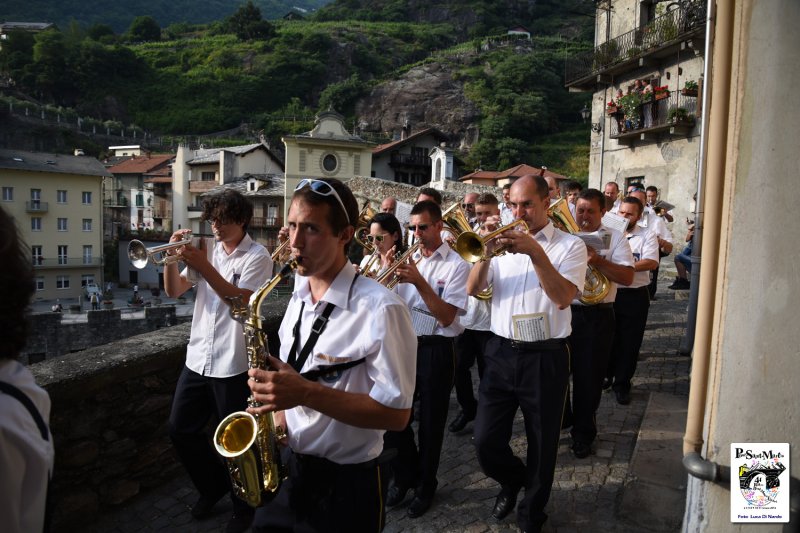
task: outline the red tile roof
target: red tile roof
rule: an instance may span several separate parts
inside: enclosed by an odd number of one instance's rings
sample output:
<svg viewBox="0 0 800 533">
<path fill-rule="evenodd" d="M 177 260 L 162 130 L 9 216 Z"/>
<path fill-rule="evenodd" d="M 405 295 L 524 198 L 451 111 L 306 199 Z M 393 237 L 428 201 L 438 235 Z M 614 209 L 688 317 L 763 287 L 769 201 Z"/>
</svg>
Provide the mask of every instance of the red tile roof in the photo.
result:
<svg viewBox="0 0 800 533">
<path fill-rule="evenodd" d="M 462 181 L 469 179 L 493 179 L 496 181 L 503 179 L 515 179 L 528 174 L 541 175 L 542 170 L 540 167 L 536 167 L 525 164 L 521 164 L 502 171 L 487 171 L 481 170 L 461 177 L 459 180 Z M 566 180 L 570 178 L 545 169 L 544 174 L 545 177 L 549 176 L 553 177 L 557 180 Z"/>
<path fill-rule="evenodd" d="M 378 155 L 387 150 L 401 146 L 427 134 L 432 134 L 441 138 L 446 138 L 446 136 L 434 128 L 426 128 L 426 129 L 416 132 L 403 139 L 380 145 L 373 148 L 373 155 Z"/>
<path fill-rule="evenodd" d="M 111 173 L 118 174 L 140 174 L 149 173 L 159 168 L 166 166 L 175 156 L 171 154 L 153 154 L 148 156 L 146 155 L 136 156 L 111 167 L 108 169 Z"/>
</svg>

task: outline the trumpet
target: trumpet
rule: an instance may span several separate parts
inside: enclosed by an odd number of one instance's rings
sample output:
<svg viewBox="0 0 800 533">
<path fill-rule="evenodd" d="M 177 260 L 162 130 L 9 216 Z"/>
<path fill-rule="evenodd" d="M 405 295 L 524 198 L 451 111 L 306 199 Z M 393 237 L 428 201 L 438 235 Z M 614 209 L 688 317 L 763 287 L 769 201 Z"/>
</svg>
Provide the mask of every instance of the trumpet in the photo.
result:
<svg viewBox="0 0 800 533">
<path fill-rule="evenodd" d="M 156 265 L 163 265 L 172 263 L 180 260 L 180 255 L 176 254 L 171 255 L 166 252 L 175 250 L 192 242 L 191 234 L 187 233 L 184 239 L 174 242 L 147 248 L 141 240 L 133 240 L 129 243 L 127 252 L 129 260 L 137 269 L 144 269 L 150 261 Z"/>
<path fill-rule="evenodd" d="M 282 264 L 287 262 L 291 254 L 291 250 L 289 245 L 290 239 L 286 238 L 288 239 L 281 243 L 273 252 L 271 256 L 273 263 L 280 263 Z"/>
<path fill-rule="evenodd" d="M 396 258 L 394 262 L 383 271 L 379 273 L 375 280 L 391 289 L 395 287 L 400 280 L 395 276 L 395 272 L 399 266 L 405 263 L 420 247 L 420 243 L 416 242 L 402 254 Z M 421 260 L 421 257 L 415 261 L 415 264 Z"/>
<path fill-rule="evenodd" d="M 487 243 L 501 234 L 508 231 L 521 231 L 525 233 L 529 231 L 528 225 L 522 220 L 516 220 L 484 236 L 471 231 L 466 231 L 461 233 L 456 240 L 455 251 L 465 260 L 470 263 L 475 263 L 487 260 L 493 257 L 502 255 L 507 252 L 509 246 L 505 245 L 496 248 L 492 253 L 487 253 Z"/>
</svg>

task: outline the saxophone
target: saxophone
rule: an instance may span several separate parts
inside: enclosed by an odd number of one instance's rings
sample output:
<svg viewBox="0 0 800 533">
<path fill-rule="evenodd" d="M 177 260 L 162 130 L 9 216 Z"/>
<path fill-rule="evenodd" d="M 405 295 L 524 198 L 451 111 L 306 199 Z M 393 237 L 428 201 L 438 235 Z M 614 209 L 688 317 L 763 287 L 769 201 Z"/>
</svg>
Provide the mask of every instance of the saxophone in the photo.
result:
<svg viewBox="0 0 800 533">
<path fill-rule="evenodd" d="M 243 410 L 231 414 L 221 421 L 215 431 L 213 441 L 216 450 L 223 458 L 228 470 L 234 494 L 252 507 L 258 507 L 268 502 L 275 495 L 283 475 L 278 450 L 278 441 L 284 436 L 277 434 L 272 413 L 253 415 Z M 249 368 L 267 369 L 266 358 L 268 352 L 267 336 L 262 328 L 261 303 L 280 281 L 297 269 L 297 261 L 291 258 L 279 273 L 252 294 L 246 307 L 239 299 L 232 302 L 231 311 L 232 317 L 243 324 Z M 262 405 L 251 395 L 248 399 L 248 407 L 254 408 Z"/>
</svg>

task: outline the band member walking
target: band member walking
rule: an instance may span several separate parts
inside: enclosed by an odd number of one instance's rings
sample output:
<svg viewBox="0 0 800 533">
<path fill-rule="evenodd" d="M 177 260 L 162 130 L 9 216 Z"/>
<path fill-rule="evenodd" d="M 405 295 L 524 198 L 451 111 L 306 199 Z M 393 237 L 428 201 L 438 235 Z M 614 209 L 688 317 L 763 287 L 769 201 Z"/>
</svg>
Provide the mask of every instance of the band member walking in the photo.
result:
<svg viewBox="0 0 800 533">
<path fill-rule="evenodd" d="M 467 298 L 465 286 L 469 265 L 441 239 L 443 224 L 440 207 L 432 201 L 421 201 L 412 208 L 409 228 L 420 245 L 419 254 L 406 264 L 399 266 L 396 271 L 400 281 L 396 291 L 410 308 L 418 343 L 415 397 L 419 398 L 419 449 L 415 443 L 410 421 L 401 432 L 388 432 L 385 439 L 386 447 L 398 449 L 398 456 L 392 463 L 394 478 L 387 499 L 387 505 L 392 506 L 402 502 L 410 488 L 415 488 L 414 497 L 407 511 L 408 517 L 415 518 L 425 513 L 431 505 L 438 484 L 437 474 L 455 368 L 454 338 L 464 330 L 457 317 L 464 314 Z"/>
<path fill-rule="evenodd" d="M 568 408 L 564 419 L 571 419 L 572 451 L 577 458 L 587 457 L 591 452 L 591 445 L 597 434 L 595 416 L 602 394 L 602 386 L 609 360 L 614 333 L 614 316 L 613 303 L 616 297 L 617 285 L 628 286 L 634 280 L 633 257 L 627 241 L 620 232 L 604 227 L 601 221 L 605 211 L 605 197 L 598 189 L 585 189 L 579 195 L 576 203 L 577 223 L 583 232 L 594 233 L 603 244 L 603 248 L 597 249 L 587 245 L 588 262 L 609 280 L 610 286 L 607 294 L 600 303 L 585 305 L 577 297 L 572 303 L 572 332 L 570 336 L 572 381 L 572 402 L 567 404 Z"/>
<path fill-rule="evenodd" d="M 490 253 L 497 245 L 508 246 L 510 253 L 473 265 L 466 288 L 471 296 L 493 285 L 491 329 L 495 335 L 487 344 L 474 436 L 479 463 L 486 474 L 502 486 L 491 515 L 499 520 L 505 518 L 513 509 L 522 486 L 526 490 L 517 512 L 517 525 L 524 531 L 539 531 L 547 518 L 544 509 L 550 495 L 569 375 L 569 354 L 566 339 L 570 333 L 570 303 L 584 283 L 587 260 L 587 249 L 579 238 L 555 229 L 548 219 L 547 210 L 550 202 L 547 184 L 541 176 L 525 175 L 511 186 L 509 204 L 516 218 L 528 223 L 530 234 L 514 231 L 504 232 L 487 244 Z M 524 416 L 527 441 L 527 462 L 515 456 L 509 444 L 516 408 L 521 408 Z M 498 221 L 492 217 L 484 231 L 491 231 Z"/>
<path fill-rule="evenodd" d="M 232 189 L 207 198 L 204 203 L 202 219 L 210 222 L 216 241 L 210 260 L 206 251 L 186 244 L 179 252 L 188 268 L 179 273 L 177 263 L 167 263 L 164 268 L 165 293 L 171 297 L 178 297 L 191 288 L 193 284 L 187 279 L 189 267 L 201 275 L 196 287 L 196 297 L 186 360 L 177 384 L 169 421 L 170 436 L 179 457 L 200 495 L 190 513 L 195 519 L 209 518 L 216 502 L 231 489 L 227 470 L 220 462 L 204 430 L 211 418 L 217 422 L 229 414 L 244 409 L 247 404 L 247 375 L 248 365 L 241 325 L 230 316 L 228 298 L 240 298 L 246 302 L 250 296 L 268 277 L 272 269 L 272 261 L 265 248 L 251 239 L 246 230 L 252 216 L 252 206 L 244 196 Z M 254 513 L 249 506 L 231 494 L 234 510 L 227 531 L 245 531 L 250 525 Z M 190 230 L 182 229 L 174 233 L 169 242 L 182 241 Z"/>
<path fill-rule="evenodd" d="M 279 331 L 281 359 L 269 357 L 270 370 L 251 369 L 249 386 L 261 407 L 249 410 L 255 413 L 275 412 L 276 423 L 286 429 L 288 449 L 284 452 L 288 473 L 275 498 L 257 511 L 252 531 L 380 531 L 384 525 L 384 500 L 388 478 L 381 463 L 384 430 L 402 430 L 410 418 L 413 393 L 416 340 L 407 307 L 401 299 L 373 280 L 356 273 L 345 254 L 354 234 L 359 207 L 349 189 L 336 179 L 301 180 L 292 198 L 287 219 L 292 253 L 298 263 L 295 288 Z"/>
</svg>

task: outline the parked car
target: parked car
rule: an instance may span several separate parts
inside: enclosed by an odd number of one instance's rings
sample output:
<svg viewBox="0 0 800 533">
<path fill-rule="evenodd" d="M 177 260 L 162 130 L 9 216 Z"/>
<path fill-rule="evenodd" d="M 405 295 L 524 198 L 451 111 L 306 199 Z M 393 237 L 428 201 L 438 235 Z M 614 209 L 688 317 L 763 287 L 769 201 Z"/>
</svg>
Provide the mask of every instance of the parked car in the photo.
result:
<svg viewBox="0 0 800 533">
<path fill-rule="evenodd" d="M 103 295 L 102 291 L 96 283 L 90 283 L 83 286 L 83 293 L 86 300 L 90 300 L 92 294 L 97 294 L 99 302 L 103 299 Z"/>
</svg>

